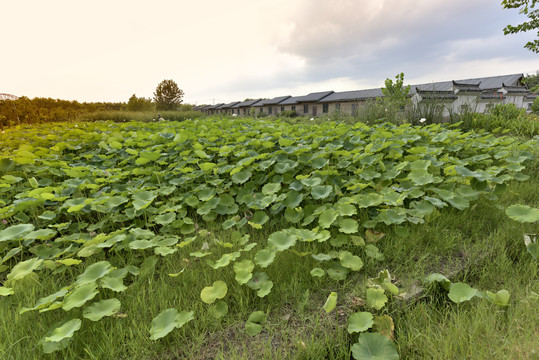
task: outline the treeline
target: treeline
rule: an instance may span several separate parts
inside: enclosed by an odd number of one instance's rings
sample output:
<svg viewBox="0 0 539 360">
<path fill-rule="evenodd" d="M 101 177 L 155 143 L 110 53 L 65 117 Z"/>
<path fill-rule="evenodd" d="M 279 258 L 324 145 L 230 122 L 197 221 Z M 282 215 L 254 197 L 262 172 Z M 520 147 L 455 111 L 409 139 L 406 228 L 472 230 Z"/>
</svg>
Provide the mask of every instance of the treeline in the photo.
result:
<svg viewBox="0 0 539 360">
<path fill-rule="evenodd" d="M 116 111 L 125 109 L 126 103 L 80 103 L 76 101 L 71 101 L 48 98 L 36 98 L 30 99 L 26 97 L 22 97 L 16 100 L 0 100 L 0 128 L 24 124 L 36 124 L 48 122 L 54 122 L 73 121 L 78 119 L 81 115 L 101 111 Z"/>
</svg>

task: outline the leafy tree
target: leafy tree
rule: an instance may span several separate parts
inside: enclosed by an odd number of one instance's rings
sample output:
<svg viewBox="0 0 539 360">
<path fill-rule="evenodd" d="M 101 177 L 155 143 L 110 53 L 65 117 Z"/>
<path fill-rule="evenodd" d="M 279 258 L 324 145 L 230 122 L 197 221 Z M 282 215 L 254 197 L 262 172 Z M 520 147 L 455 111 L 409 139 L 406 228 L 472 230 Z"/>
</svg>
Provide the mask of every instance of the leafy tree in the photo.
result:
<svg viewBox="0 0 539 360">
<path fill-rule="evenodd" d="M 183 99 L 184 93 L 173 80 L 164 80 L 160 83 L 159 83 L 154 93 L 154 100 L 158 110 L 172 110 L 178 107 L 182 103 Z"/>
<path fill-rule="evenodd" d="M 524 77 L 523 81 L 531 92 L 539 92 L 539 70 L 537 70 L 535 75 L 531 74 L 528 74 L 530 75 Z"/>
<path fill-rule="evenodd" d="M 127 110 L 132 111 L 139 111 L 152 110 L 154 106 L 154 105 L 151 100 L 152 99 L 147 99 L 143 97 L 138 98 L 134 93 L 129 99 L 128 103 L 127 104 Z"/>
<path fill-rule="evenodd" d="M 388 78 L 385 81 L 385 87 L 382 88 L 382 92 L 385 96 L 383 101 L 388 105 L 394 105 L 402 109 L 408 104 L 410 100 L 408 96 L 410 91 L 410 85 L 404 86 L 404 73 L 401 73 L 395 76 L 395 82 Z"/>
<path fill-rule="evenodd" d="M 514 34 L 539 29 L 539 15 L 539 9 L 533 9 L 539 0 L 503 0 L 502 3 L 505 9 L 512 9 L 514 8 L 519 9 L 519 14 L 525 14 L 528 18 L 530 20 L 516 26 L 508 25 L 504 28 L 504 34 Z M 537 39 L 527 43 L 524 47 L 535 53 L 539 53 L 539 40 Z M 538 38 L 539 38 L 539 30 L 537 32 Z"/>
</svg>

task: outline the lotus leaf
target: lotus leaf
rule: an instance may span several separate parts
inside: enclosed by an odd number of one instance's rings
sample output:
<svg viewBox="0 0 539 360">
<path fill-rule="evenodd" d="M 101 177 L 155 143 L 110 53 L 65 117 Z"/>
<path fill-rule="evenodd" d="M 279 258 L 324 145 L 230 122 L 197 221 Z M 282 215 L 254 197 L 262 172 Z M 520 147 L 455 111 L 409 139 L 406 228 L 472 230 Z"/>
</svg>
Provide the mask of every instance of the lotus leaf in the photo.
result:
<svg viewBox="0 0 539 360">
<path fill-rule="evenodd" d="M 510 293 L 506 290 L 500 290 L 495 294 L 489 291 L 486 291 L 485 295 L 486 299 L 495 304 L 499 306 L 508 306 L 510 298 Z"/>
<path fill-rule="evenodd" d="M 331 186 L 327 185 L 318 185 L 313 187 L 312 186 L 311 194 L 312 196 L 315 200 L 324 199 L 326 198 L 332 193 L 333 189 Z"/>
<path fill-rule="evenodd" d="M 106 275 L 114 269 L 108 261 L 100 261 L 88 266 L 84 272 L 78 276 L 74 286 L 78 286 L 90 283 L 93 283 L 99 279 Z"/>
<path fill-rule="evenodd" d="M 352 345 L 351 349 L 354 360 L 398 360 L 399 356 L 392 342 L 386 336 L 376 333 L 363 333 L 359 335 L 358 342 Z"/>
<path fill-rule="evenodd" d="M 379 310 L 383 308 L 388 300 L 387 296 L 384 294 L 384 290 L 382 289 L 374 288 L 371 288 L 367 289 L 367 305 L 377 310 Z"/>
<path fill-rule="evenodd" d="M 1 286 L 0 287 L 0 296 L 8 296 L 14 294 L 14 292 L 12 288 L 8 288 Z"/>
<path fill-rule="evenodd" d="M 185 311 L 177 312 L 179 311 L 173 308 L 170 308 L 163 311 L 159 314 L 152 320 L 150 332 L 150 340 L 157 340 L 165 336 L 169 333 L 176 328 L 180 328 L 188 322 L 194 319 L 194 313 Z"/>
<path fill-rule="evenodd" d="M 466 301 L 468 301 L 478 294 L 477 290 L 464 283 L 458 282 L 456 283 L 452 283 L 448 295 L 451 300 L 456 303 L 460 303 Z"/>
<path fill-rule="evenodd" d="M 327 270 L 328 276 L 332 279 L 336 281 L 340 281 L 345 280 L 349 272 L 349 268 L 344 267 L 339 263 L 335 262 L 330 265 L 330 266 Z"/>
<path fill-rule="evenodd" d="M 21 224 L 17 225 L 14 225 L 0 231 L 0 242 L 15 240 L 19 240 L 29 233 L 34 230 L 34 225 L 30 224 Z"/>
<path fill-rule="evenodd" d="M 268 244 L 270 248 L 279 251 L 283 251 L 295 245 L 296 241 L 298 237 L 286 231 L 278 231 L 271 234 L 268 239 Z"/>
<path fill-rule="evenodd" d="M 393 320 L 390 316 L 386 315 L 381 315 L 383 316 L 376 316 L 374 319 L 374 329 L 379 333 L 387 337 L 388 339 L 393 340 L 394 336 L 394 324 Z"/>
<path fill-rule="evenodd" d="M 213 317 L 217 319 L 224 317 L 228 312 L 228 307 L 227 303 L 221 300 L 210 306 L 208 310 L 209 314 Z"/>
<path fill-rule="evenodd" d="M 113 291 L 118 292 L 122 292 L 126 290 L 127 288 L 123 283 L 123 279 L 124 278 L 120 277 L 104 276 L 106 277 L 101 278 L 99 284 L 102 288 L 107 288 Z"/>
<path fill-rule="evenodd" d="M 316 277 L 322 277 L 325 273 L 325 271 L 323 269 L 316 267 L 310 271 L 311 276 Z"/>
<path fill-rule="evenodd" d="M 358 257 L 347 251 L 343 251 L 339 254 L 340 264 L 343 266 L 353 271 L 358 271 L 363 267 L 363 263 L 361 259 Z"/>
<path fill-rule="evenodd" d="M 358 222 L 350 218 L 343 218 L 339 220 L 339 227 L 340 225 L 339 231 L 343 233 L 348 234 L 357 233 L 359 229 L 359 227 Z"/>
<path fill-rule="evenodd" d="M 506 208 L 505 212 L 510 218 L 516 221 L 523 223 L 533 223 L 539 221 L 539 209 L 530 207 L 525 205 L 517 204 L 519 205 L 512 205 Z"/>
<path fill-rule="evenodd" d="M 33 258 L 28 260 L 20 262 L 15 265 L 7 276 L 7 280 L 14 281 L 19 280 L 30 274 L 42 264 L 43 260 L 38 258 Z"/>
<path fill-rule="evenodd" d="M 333 209 L 329 208 L 331 209 L 327 209 L 322 212 L 319 218 L 319 226 L 325 229 L 329 228 L 332 224 L 337 218 L 338 216 L 338 212 Z"/>
<path fill-rule="evenodd" d="M 102 318 L 106 316 L 110 316 L 118 312 L 120 308 L 121 304 L 119 300 L 115 298 L 111 298 L 113 299 L 102 300 L 98 302 L 92 304 L 84 309 L 83 313 L 83 317 L 88 319 L 92 321 L 98 321 Z"/>
<path fill-rule="evenodd" d="M 212 286 L 205 287 L 201 292 L 200 296 L 203 301 L 208 304 L 214 303 L 217 299 L 221 299 L 225 297 L 228 290 L 228 288 L 225 282 L 219 280 L 214 282 Z"/>
<path fill-rule="evenodd" d="M 357 312 L 349 316 L 347 323 L 348 323 L 347 330 L 350 335 L 357 332 L 363 332 L 371 328 L 374 325 L 373 316 L 370 312 Z"/>
<path fill-rule="evenodd" d="M 337 304 L 337 293 L 333 292 L 331 292 L 326 301 L 324 305 L 323 304 L 323 309 L 324 309 L 326 313 L 328 313 L 335 309 Z"/>
<path fill-rule="evenodd" d="M 88 283 L 77 287 L 70 293 L 65 296 L 62 306 L 62 310 L 68 311 L 74 308 L 83 306 L 86 302 L 91 300 L 99 293 L 97 289 L 97 284 L 94 282 Z"/>
<path fill-rule="evenodd" d="M 80 329 L 82 323 L 80 319 L 73 319 L 66 322 L 62 325 L 53 330 L 51 335 L 44 338 L 45 342 L 59 342 L 67 338 L 71 338 L 76 331 Z"/>
</svg>

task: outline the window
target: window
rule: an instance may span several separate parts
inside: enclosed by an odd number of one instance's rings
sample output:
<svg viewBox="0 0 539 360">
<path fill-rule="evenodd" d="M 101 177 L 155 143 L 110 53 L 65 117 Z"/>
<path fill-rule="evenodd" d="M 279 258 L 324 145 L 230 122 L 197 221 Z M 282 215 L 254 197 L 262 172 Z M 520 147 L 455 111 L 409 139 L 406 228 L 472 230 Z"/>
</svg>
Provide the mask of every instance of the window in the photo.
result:
<svg viewBox="0 0 539 360">
<path fill-rule="evenodd" d="M 271 106 L 269 106 L 268 111 L 269 114 L 272 114 L 273 112 L 273 107 Z"/>
<path fill-rule="evenodd" d="M 283 106 L 281 106 L 280 111 L 283 112 L 285 111 L 285 107 Z"/>
<path fill-rule="evenodd" d="M 358 114 L 358 104 L 352 104 L 351 115 L 353 116 L 357 116 Z"/>
<path fill-rule="evenodd" d="M 247 114 L 247 110 L 245 107 L 243 110 L 243 114 L 246 115 Z"/>
<path fill-rule="evenodd" d="M 263 113 L 263 108 L 262 106 L 259 110 L 260 113 Z"/>
<path fill-rule="evenodd" d="M 335 107 L 336 111 L 340 111 L 341 109 L 341 105 L 342 104 L 339 103 L 335 104 Z"/>
<path fill-rule="evenodd" d="M 324 105 L 323 103 L 323 113 L 328 113 L 329 111 L 329 104 L 325 103 Z"/>
<path fill-rule="evenodd" d="M 291 106 L 291 110 L 294 111 L 296 111 L 296 106 Z"/>
<path fill-rule="evenodd" d="M 303 112 L 306 114 L 308 113 L 308 105 L 306 104 L 305 103 Z"/>
</svg>

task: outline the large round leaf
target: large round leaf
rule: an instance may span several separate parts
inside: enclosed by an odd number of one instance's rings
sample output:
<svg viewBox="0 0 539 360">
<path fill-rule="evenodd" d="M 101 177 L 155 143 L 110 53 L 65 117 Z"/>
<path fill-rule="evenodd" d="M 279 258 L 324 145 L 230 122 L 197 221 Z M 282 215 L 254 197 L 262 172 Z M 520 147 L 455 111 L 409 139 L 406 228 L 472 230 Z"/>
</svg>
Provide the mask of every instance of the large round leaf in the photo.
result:
<svg viewBox="0 0 539 360">
<path fill-rule="evenodd" d="M 114 314 L 119 311 L 121 304 L 119 300 L 115 298 L 111 299 L 103 300 L 92 304 L 84 309 L 83 313 L 83 317 L 88 319 L 92 321 L 98 321 L 102 318 L 106 316 L 110 316 Z"/>
<path fill-rule="evenodd" d="M 11 226 L 5 229 L 0 231 L 0 242 L 14 240 L 18 240 L 22 239 L 25 235 L 29 233 L 34 229 L 34 225 L 30 224 L 20 224 L 18 225 Z"/>
<path fill-rule="evenodd" d="M 65 296 L 64 301 L 62 305 L 62 310 L 68 311 L 74 308 L 83 306 L 86 302 L 92 299 L 99 293 L 97 289 L 97 283 L 89 283 L 76 288 L 73 292 L 72 292 Z"/>
<path fill-rule="evenodd" d="M 227 303 L 221 300 L 212 305 L 208 310 L 209 314 L 213 317 L 217 319 L 218 319 L 224 316 L 228 313 L 228 307 Z"/>
<path fill-rule="evenodd" d="M 311 191 L 311 193 L 312 197 L 316 200 L 323 199 L 329 196 L 332 192 L 332 186 L 328 185 L 317 185 L 319 186 L 314 186 Z"/>
<path fill-rule="evenodd" d="M 7 275 L 7 279 L 13 281 L 21 279 L 33 272 L 37 268 L 40 266 L 43 261 L 43 259 L 33 258 L 31 259 L 17 263 L 13 268 L 11 272 Z"/>
<path fill-rule="evenodd" d="M 376 333 L 361 333 L 357 341 L 351 348 L 354 359 L 359 360 L 398 360 L 399 356 L 392 342 L 386 336 Z"/>
<path fill-rule="evenodd" d="M 477 293 L 477 289 L 471 287 L 467 284 L 459 282 L 451 284 L 449 293 L 448 294 L 449 297 L 453 302 L 458 303 L 471 300 Z"/>
<path fill-rule="evenodd" d="M 377 310 L 379 310 L 384 307 L 385 303 L 389 300 L 385 294 L 383 289 L 374 288 L 370 288 L 368 289 L 367 290 L 367 305 Z"/>
<path fill-rule="evenodd" d="M 54 342 L 59 342 L 66 338 L 70 338 L 73 336 L 74 332 L 80 329 L 82 321 L 79 319 L 73 319 L 66 322 L 62 325 L 53 330 L 52 334 L 49 336 L 44 338 L 45 341 Z"/>
<path fill-rule="evenodd" d="M 296 241 L 298 237 L 289 233 L 285 231 L 279 231 L 271 234 L 268 239 L 268 245 L 272 248 L 278 251 L 283 251 L 295 245 Z"/>
<path fill-rule="evenodd" d="M 323 304 L 323 309 L 324 309 L 326 313 L 328 313 L 335 309 L 335 308 L 337 304 L 337 297 L 338 297 L 337 293 L 333 292 L 331 292 L 326 301 L 324 305 Z"/>
<path fill-rule="evenodd" d="M 219 280 L 214 282 L 212 286 L 205 287 L 201 292 L 200 296 L 203 301 L 208 304 L 212 304 L 215 300 L 225 298 L 228 289 L 225 282 Z"/>
<path fill-rule="evenodd" d="M 374 323 L 373 319 L 373 315 L 369 312 L 358 312 L 351 315 L 348 319 L 348 325 L 347 330 L 350 334 L 358 332 L 363 332 L 367 330 L 372 327 Z"/>
<path fill-rule="evenodd" d="M 271 264 L 274 260 L 276 255 L 276 251 L 272 249 L 260 249 L 255 255 L 254 260 L 255 264 L 261 267 L 261 268 L 265 268 Z"/>
<path fill-rule="evenodd" d="M 190 321 L 194 318 L 193 312 L 188 312 L 184 311 L 178 312 L 175 308 L 170 308 L 165 310 L 158 315 L 152 320 L 150 332 L 150 337 L 152 340 L 156 340 L 165 336 L 169 333 L 176 328 L 181 328 L 185 324 Z"/>
<path fill-rule="evenodd" d="M 363 263 L 361 259 L 358 257 L 347 251 L 343 251 L 339 254 L 340 264 L 343 266 L 353 271 L 358 271 L 363 267 Z"/>
<path fill-rule="evenodd" d="M 114 269 L 108 261 L 100 261 L 88 266 L 84 272 L 77 277 L 75 284 L 77 286 L 95 282 L 97 280 L 101 278 L 110 272 Z"/>
<path fill-rule="evenodd" d="M 527 222 L 531 223 L 539 221 L 539 209 L 530 207 L 525 205 L 512 205 L 506 208 L 506 214 L 512 219 L 522 223 L 527 223 Z"/>
</svg>

